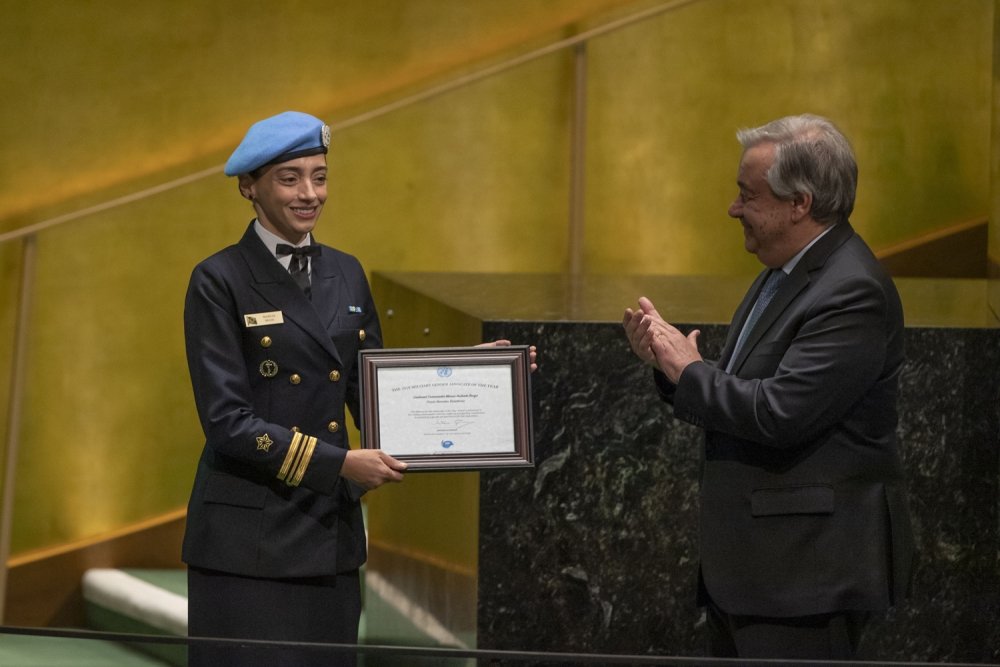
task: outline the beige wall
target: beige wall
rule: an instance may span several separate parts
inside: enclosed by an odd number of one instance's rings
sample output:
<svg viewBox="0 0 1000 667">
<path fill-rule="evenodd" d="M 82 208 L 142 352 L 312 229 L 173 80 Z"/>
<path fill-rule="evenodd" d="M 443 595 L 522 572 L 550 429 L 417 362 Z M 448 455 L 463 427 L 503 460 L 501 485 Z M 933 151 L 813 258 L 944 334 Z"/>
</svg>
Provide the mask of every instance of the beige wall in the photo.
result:
<svg viewBox="0 0 1000 667">
<path fill-rule="evenodd" d="M 751 273 L 756 270 L 726 218 L 738 156 L 733 130 L 783 114 L 807 110 L 832 116 L 855 141 L 863 176 L 855 223 L 877 248 L 987 214 L 989 207 L 989 134 L 994 1 L 988 0 L 705 0 L 591 43 L 585 265 L 593 273 Z M 0 234 L 221 164 L 252 120 L 293 107 L 339 122 L 372 100 L 388 100 L 426 82 L 550 42 L 653 2 L 620 0 L 346 0 L 336 3 L 211 2 L 184 6 L 166 0 L 16 3 L 0 0 L 0 86 L 8 103 L 0 107 Z M 185 504 L 202 439 L 192 406 L 183 349 L 181 314 L 186 279 L 196 261 L 239 237 L 251 214 L 230 180 L 215 174 L 189 185 L 40 233 L 14 525 L 15 553 L 94 534 Z M 330 198 L 317 237 L 359 256 L 369 270 L 553 272 L 566 269 L 571 59 L 560 52 L 465 89 L 336 133 L 332 150 Z M 0 334 L 12 339 L 21 243 L 0 245 Z M 11 351 L 0 352 L 0 398 L 6 399 Z"/>
</svg>

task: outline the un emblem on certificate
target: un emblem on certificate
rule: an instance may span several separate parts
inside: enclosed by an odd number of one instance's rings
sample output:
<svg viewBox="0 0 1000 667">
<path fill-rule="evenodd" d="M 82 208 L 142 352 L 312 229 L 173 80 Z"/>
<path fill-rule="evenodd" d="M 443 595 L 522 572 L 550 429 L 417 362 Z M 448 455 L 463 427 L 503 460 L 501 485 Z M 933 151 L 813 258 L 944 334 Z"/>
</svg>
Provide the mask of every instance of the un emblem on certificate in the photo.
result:
<svg viewBox="0 0 1000 667">
<path fill-rule="evenodd" d="M 442 440 L 441 443 L 442 448 L 447 449 L 451 448 L 454 444 L 453 441 L 449 440 Z"/>
<path fill-rule="evenodd" d="M 452 376 L 452 369 L 449 367 L 439 367 L 437 370 L 437 374 L 439 377 L 446 378 Z"/>
</svg>

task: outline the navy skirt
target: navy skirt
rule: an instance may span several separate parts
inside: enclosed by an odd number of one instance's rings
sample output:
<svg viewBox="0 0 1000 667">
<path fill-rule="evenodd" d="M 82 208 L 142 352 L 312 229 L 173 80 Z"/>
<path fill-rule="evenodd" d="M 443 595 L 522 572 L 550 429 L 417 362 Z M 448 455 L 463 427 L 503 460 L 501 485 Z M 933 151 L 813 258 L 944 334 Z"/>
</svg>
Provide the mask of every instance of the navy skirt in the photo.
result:
<svg viewBox="0 0 1000 667">
<path fill-rule="evenodd" d="M 355 667 L 356 651 L 305 644 L 357 644 L 361 602 L 359 574 L 357 570 L 333 576 L 293 579 L 268 579 L 247 577 L 189 566 L 188 572 L 189 636 L 193 638 L 215 638 L 249 640 L 238 642 L 193 641 L 189 647 L 189 667 L 216 667 L 256 665 L 299 667 Z M 265 642 L 288 642 L 277 647 Z"/>
</svg>

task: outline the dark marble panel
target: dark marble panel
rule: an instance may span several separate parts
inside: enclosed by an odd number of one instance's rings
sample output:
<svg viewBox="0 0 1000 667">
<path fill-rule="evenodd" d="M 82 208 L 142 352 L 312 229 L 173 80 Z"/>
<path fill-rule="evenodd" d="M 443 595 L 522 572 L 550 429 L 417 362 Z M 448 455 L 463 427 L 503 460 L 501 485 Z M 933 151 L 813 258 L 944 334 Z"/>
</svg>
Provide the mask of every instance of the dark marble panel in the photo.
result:
<svg viewBox="0 0 1000 667">
<path fill-rule="evenodd" d="M 874 654 L 884 658 L 954 662 L 996 662 L 1000 655 L 1000 539 L 998 533 L 1000 486 L 1000 335 L 996 329 L 920 329 L 907 329 L 907 363 L 901 378 L 899 439 L 909 484 L 911 508 L 919 558 L 911 599 L 887 619 L 878 621 L 869 636 Z"/>
<path fill-rule="evenodd" d="M 538 345 L 542 365 L 533 378 L 536 471 L 481 472 L 478 646 L 485 648 L 603 653 L 698 654 L 701 646 L 701 612 L 695 606 L 697 486 L 701 431 L 674 419 L 653 390 L 651 372 L 634 360 L 619 326 L 606 324 L 508 323 L 487 325 L 487 338 L 501 336 Z M 725 327 L 705 326 L 701 341 L 708 351 L 720 345 Z"/>
<path fill-rule="evenodd" d="M 989 261 L 989 274 L 988 303 L 995 318 L 1000 319 L 1000 259 L 993 258 L 991 257 Z M 1000 212 L 998 212 L 992 224 L 991 235 L 999 240 L 993 242 L 995 246 L 1000 247 Z M 1000 146 L 1000 140 L 996 143 Z"/>
<path fill-rule="evenodd" d="M 489 322 L 484 325 L 484 338 L 503 337 L 539 345 L 542 365 L 533 382 L 537 469 L 493 472 L 481 474 L 478 640 L 479 648 L 693 656 L 702 655 L 702 616 L 695 604 L 697 479 L 702 432 L 673 418 L 670 408 L 657 399 L 649 372 L 632 357 L 619 325 L 609 323 Z M 901 380 L 901 450 L 910 479 L 913 516 L 920 553 L 912 598 L 902 607 L 874 620 L 864 651 L 873 660 L 982 662 L 1000 659 L 1000 593 L 998 519 L 1000 485 L 1000 329 L 908 329 L 908 361 Z M 705 325 L 699 342 L 706 357 L 717 355 L 726 327 Z"/>
</svg>

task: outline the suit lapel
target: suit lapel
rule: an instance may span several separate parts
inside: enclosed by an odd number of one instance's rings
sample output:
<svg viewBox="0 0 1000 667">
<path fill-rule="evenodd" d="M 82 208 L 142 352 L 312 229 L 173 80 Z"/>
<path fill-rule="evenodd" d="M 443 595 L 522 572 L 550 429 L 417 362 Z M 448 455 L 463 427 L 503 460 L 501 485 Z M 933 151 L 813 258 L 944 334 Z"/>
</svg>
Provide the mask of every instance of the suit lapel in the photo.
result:
<svg viewBox="0 0 1000 667">
<path fill-rule="evenodd" d="M 252 288 L 285 317 L 292 321 L 312 337 L 339 362 L 340 357 L 314 303 L 301 290 L 287 271 L 267 249 L 254 231 L 252 223 L 238 245 L 252 275 Z M 321 295 L 316 294 L 316 286 L 313 285 L 313 299 L 319 299 Z"/>
<path fill-rule="evenodd" d="M 325 329 L 330 327 L 340 308 L 341 284 L 342 277 L 339 271 L 339 266 L 333 252 L 328 248 L 321 246 L 321 254 L 313 258 L 312 265 L 312 303 Z"/>
<path fill-rule="evenodd" d="M 845 222 L 837 225 L 814 245 L 801 259 L 781 286 L 746 338 L 732 366 L 732 372 L 736 373 L 749 354 L 753 350 L 773 324 L 779 319 L 798 294 L 807 287 L 811 280 L 811 273 L 823 266 L 833 252 L 849 239 L 855 233 L 850 224 Z M 748 294 L 754 294 L 752 299 L 745 298 L 738 311 L 734 323 L 738 321 L 740 327 L 732 326 L 728 335 L 724 359 L 728 359 L 740 330 L 760 290 L 763 281 L 768 272 L 766 269 L 757 279 Z"/>
<path fill-rule="evenodd" d="M 733 372 L 737 371 L 747 357 L 775 321 L 780 317 L 791 302 L 809 283 L 808 275 L 797 268 L 789 274 L 755 324 L 753 329 L 749 331 L 733 365 Z"/>
</svg>

